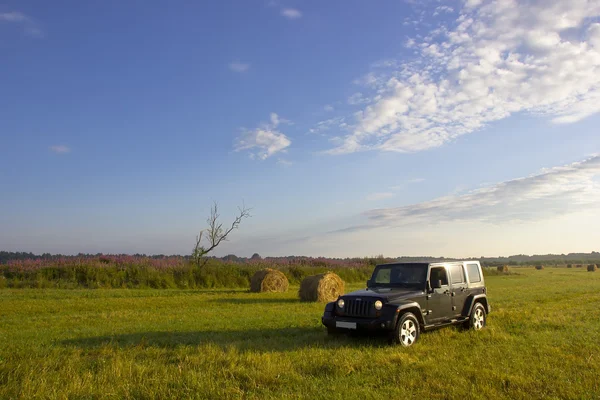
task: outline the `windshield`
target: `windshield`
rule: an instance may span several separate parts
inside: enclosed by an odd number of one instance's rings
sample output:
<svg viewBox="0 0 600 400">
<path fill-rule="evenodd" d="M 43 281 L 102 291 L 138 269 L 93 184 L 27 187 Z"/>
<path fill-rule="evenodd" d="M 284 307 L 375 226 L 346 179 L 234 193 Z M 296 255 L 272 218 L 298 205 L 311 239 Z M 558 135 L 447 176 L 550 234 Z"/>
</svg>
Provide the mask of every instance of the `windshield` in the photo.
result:
<svg viewBox="0 0 600 400">
<path fill-rule="evenodd" d="M 393 265 L 387 265 L 377 266 L 372 275 L 369 286 L 372 287 L 412 287 L 421 289 L 425 286 L 427 270 L 427 264 L 395 264 Z"/>
</svg>

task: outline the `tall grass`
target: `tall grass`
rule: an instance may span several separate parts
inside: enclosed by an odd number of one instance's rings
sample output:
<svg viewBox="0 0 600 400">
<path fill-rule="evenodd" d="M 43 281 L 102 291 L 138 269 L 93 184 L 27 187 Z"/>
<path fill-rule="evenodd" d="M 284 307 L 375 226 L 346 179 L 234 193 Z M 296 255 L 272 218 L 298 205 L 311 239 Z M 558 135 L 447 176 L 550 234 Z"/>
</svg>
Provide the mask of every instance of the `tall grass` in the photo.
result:
<svg viewBox="0 0 600 400">
<path fill-rule="evenodd" d="M 370 276 L 374 263 L 367 259 L 363 262 L 352 262 L 342 263 L 332 260 L 328 262 L 321 259 L 303 259 L 295 260 L 279 259 L 275 262 L 271 260 L 259 260 L 243 263 L 212 259 L 201 269 L 182 257 L 169 257 L 161 259 L 130 256 L 101 256 L 99 257 L 83 257 L 61 258 L 50 260 L 32 260 L 12 261 L 0 266 L 0 287 L 17 288 L 93 288 L 143 288 L 166 289 L 223 288 L 247 288 L 254 273 L 260 269 L 269 267 L 278 269 L 284 273 L 292 285 L 299 284 L 304 277 L 328 271 L 336 272 L 347 283 L 365 282 Z"/>
<path fill-rule="evenodd" d="M 246 261 L 242 262 L 211 259 L 201 269 L 184 257 L 167 257 L 157 258 L 125 255 L 113 256 L 100 256 L 61 257 L 41 259 L 14 260 L 0 266 L 0 288 L 56 288 L 71 289 L 82 288 L 97 289 L 101 288 L 178 289 L 219 288 L 248 288 L 253 274 L 261 268 L 274 268 L 283 271 L 291 285 L 298 285 L 305 277 L 330 271 L 335 272 L 347 283 L 363 283 L 369 278 L 375 265 L 393 260 L 379 257 L 375 258 L 349 259 L 345 260 L 321 258 L 293 257 L 271 258 Z M 496 268 L 484 268 L 484 275 L 489 276 L 498 275 Z M 511 270 L 510 274 L 517 273 Z"/>
</svg>

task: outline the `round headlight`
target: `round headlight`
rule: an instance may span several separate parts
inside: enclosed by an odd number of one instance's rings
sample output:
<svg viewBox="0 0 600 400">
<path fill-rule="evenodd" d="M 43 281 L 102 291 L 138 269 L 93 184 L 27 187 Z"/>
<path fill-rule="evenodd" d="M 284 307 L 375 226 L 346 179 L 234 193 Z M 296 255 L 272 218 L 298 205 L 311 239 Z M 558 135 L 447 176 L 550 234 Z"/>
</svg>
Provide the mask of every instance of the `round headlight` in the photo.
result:
<svg viewBox="0 0 600 400">
<path fill-rule="evenodd" d="M 345 303 L 343 299 L 339 299 L 337 302 L 338 307 L 340 308 L 344 308 L 344 305 Z"/>
<path fill-rule="evenodd" d="M 379 300 L 377 300 L 374 304 L 374 306 L 376 310 L 380 310 L 382 309 L 383 303 Z"/>
</svg>

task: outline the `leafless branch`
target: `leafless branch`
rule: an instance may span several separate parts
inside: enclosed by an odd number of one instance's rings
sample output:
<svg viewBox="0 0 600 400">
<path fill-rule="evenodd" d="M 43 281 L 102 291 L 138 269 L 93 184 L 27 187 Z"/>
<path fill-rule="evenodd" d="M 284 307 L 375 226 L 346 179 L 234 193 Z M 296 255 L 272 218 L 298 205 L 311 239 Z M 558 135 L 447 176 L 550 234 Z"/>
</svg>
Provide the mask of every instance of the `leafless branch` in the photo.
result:
<svg viewBox="0 0 600 400">
<path fill-rule="evenodd" d="M 202 230 L 196 238 L 196 242 L 192 256 L 198 267 L 203 267 L 208 260 L 205 255 L 216 248 L 221 242 L 228 240 L 228 235 L 234 230 L 238 228 L 244 218 L 252 217 L 250 213 L 251 209 L 243 205 L 237 208 L 239 212 L 236 216 L 230 227 L 224 230 L 223 225 L 219 220 L 218 206 L 217 202 L 214 201 L 209 218 L 207 220 L 208 227 L 206 230 Z M 206 232 L 208 246 L 206 249 L 202 244 L 203 232 Z"/>
</svg>

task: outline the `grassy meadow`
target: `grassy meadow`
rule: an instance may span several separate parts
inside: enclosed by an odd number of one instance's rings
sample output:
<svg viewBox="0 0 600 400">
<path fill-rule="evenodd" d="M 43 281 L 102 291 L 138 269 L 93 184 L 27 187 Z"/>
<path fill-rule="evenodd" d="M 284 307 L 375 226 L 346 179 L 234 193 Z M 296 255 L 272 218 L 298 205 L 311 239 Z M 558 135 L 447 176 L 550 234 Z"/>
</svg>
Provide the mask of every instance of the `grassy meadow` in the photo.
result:
<svg viewBox="0 0 600 400">
<path fill-rule="evenodd" d="M 470 332 L 451 327 L 424 334 L 416 345 L 408 349 L 389 346 L 384 338 L 328 337 L 320 323 L 323 304 L 301 303 L 297 300 L 297 286 L 282 294 L 252 294 L 243 290 L 77 289 L 0 289 L 0 399 L 68 398 L 73 399 L 111 398 L 122 399 L 194 398 L 199 399 L 247 398 L 368 399 L 389 398 L 460 399 L 593 399 L 600 398 L 600 272 L 591 273 L 582 268 L 547 268 L 541 271 L 518 267 L 518 274 L 485 277 L 492 309 L 487 328 L 479 332 Z M 350 291 L 362 285 L 350 285 Z"/>
</svg>

